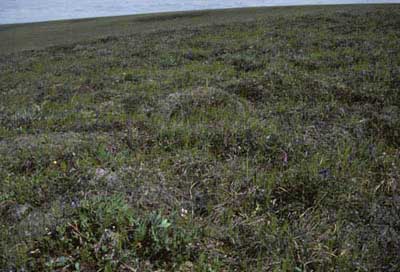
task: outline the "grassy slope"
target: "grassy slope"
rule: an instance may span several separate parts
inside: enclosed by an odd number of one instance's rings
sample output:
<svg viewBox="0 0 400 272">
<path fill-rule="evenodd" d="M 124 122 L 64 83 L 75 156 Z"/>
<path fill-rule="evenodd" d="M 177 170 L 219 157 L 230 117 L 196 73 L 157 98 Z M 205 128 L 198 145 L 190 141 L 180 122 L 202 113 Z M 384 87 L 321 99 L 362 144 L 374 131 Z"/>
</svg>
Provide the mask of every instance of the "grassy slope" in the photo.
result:
<svg viewBox="0 0 400 272">
<path fill-rule="evenodd" d="M 400 168 L 400 5 L 367 5 L 360 6 L 302 7 L 253 9 L 138 16 L 7 26 L 0 27 L 0 47 L 4 54 L 0 62 L 0 268 L 23 268 L 34 271 L 45 270 L 120 271 L 165 269 L 187 271 L 258 270 L 308 271 L 317 270 L 398 271 L 400 267 L 399 182 Z M 28 48 L 44 48 L 40 50 L 9 53 Z"/>
<path fill-rule="evenodd" d="M 173 29 L 177 29 L 195 26 L 197 27 L 209 25 L 246 21 L 269 16 L 275 16 L 289 11 L 302 12 L 307 12 L 308 8 L 302 7 L 295 8 L 257 8 L 235 9 L 180 12 L 173 12 L 167 13 L 97 18 L 24 24 L 6 25 L 0 25 L 0 35 L 2 42 L 0 44 L 0 52 L 7 53 L 23 50 L 32 49 L 39 49 L 50 46 L 55 45 L 93 40 L 110 36 L 131 35 Z M 314 10 L 323 9 L 320 7 L 313 7 Z"/>
<path fill-rule="evenodd" d="M 199 11 L 177 12 L 112 17 L 83 19 L 37 23 L 6 25 L 0 25 L 0 54 L 6 54 L 17 51 L 33 49 L 40 49 L 51 46 L 65 44 L 69 44 L 86 41 L 92 41 L 101 38 L 112 36 L 122 36 L 147 33 L 173 29 L 177 30 L 181 28 L 207 26 L 218 24 L 226 24 L 234 22 L 244 22 L 268 17 L 283 16 L 290 16 L 290 14 L 305 14 L 325 11 L 329 6 L 316 6 L 312 7 L 306 6 L 304 7 L 286 7 L 252 8 L 232 9 Z"/>
</svg>

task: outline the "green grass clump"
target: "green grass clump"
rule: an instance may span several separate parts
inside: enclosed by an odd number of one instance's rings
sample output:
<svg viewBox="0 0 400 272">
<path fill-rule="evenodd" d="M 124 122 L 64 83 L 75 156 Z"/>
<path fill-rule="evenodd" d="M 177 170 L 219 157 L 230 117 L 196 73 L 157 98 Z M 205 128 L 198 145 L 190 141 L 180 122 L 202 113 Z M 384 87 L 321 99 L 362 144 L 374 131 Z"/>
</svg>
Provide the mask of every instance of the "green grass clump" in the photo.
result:
<svg viewBox="0 0 400 272">
<path fill-rule="evenodd" d="M 399 183 L 400 177 L 400 7 L 396 5 L 297 6 L 160 14 L 6 26 L 0 28 L 0 51 L 0 270 L 15 271 L 400 271 Z"/>
<path fill-rule="evenodd" d="M 193 242 L 195 229 L 186 230 L 178 226 L 176 222 L 172 221 L 155 212 L 143 215 L 137 215 L 120 195 L 114 196 L 96 196 L 82 202 L 79 207 L 69 216 L 67 222 L 50 231 L 47 235 L 35 241 L 35 248 L 32 252 L 33 258 L 32 268 L 47 270 L 67 269 L 88 271 L 101 269 L 105 271 L 110 271 L 122 269 L 138 269 L 145 267 L 149 269 L 166 268 L 170 269 L 177 268 L 181 264 L 194 258 L 195 254 Z"/>
</svg>

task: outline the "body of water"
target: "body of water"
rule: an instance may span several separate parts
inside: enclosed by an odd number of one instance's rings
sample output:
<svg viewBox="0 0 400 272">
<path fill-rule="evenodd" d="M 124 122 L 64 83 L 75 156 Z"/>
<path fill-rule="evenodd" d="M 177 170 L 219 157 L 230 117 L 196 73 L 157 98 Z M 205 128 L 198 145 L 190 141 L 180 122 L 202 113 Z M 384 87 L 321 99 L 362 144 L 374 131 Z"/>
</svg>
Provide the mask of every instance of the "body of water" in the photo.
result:
<svg viewBox="0 0 400 272">
<path fill-rule="evenodd" d="M 0 0 L 0 24 L 20 23 L 67 19 L 121 15 L 174 11 L 212 9 L 239 7 L 264 6 L 299 5 L 322 4 L 338 4 L 361 3 L 400 3 L 400 0 L 335 0 L 284 0 L 280 1 L 276 0 L 224 0 L 220 1 L 210 0 Z"/>
</svg>

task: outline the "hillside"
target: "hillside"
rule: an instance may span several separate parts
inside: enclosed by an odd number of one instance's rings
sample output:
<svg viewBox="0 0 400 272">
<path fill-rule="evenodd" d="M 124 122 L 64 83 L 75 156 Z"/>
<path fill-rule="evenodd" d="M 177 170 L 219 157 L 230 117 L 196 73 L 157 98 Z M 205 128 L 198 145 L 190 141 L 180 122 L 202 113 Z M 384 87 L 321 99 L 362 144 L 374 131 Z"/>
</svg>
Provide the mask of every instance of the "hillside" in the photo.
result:
<svg viewBox="0 0 400 272">
<path fill-rule="evenodd" d="M 400 5 L 349 5 L 244 9 L 129 16 L 29 24 L 0 26 L 0 270 L 11 271 L 359 271 L 400 271 Z"/>
</svg>

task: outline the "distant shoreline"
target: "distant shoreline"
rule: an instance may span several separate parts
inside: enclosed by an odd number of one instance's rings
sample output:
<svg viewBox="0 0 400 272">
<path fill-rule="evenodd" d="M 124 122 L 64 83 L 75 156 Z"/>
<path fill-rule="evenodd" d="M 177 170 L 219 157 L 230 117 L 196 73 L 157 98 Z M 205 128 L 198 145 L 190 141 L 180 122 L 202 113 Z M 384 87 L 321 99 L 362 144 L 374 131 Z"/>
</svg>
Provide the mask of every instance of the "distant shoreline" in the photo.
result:
<svg viewBox="0 0 400 272">
<path fill-rule="evenodd" d="M 54 22 L 70 20 L 82 20 L 113 17 L 119 17 L 141 15 L 155 15 L 165 13 L 188 12 L 198 11 L 223 10 L 249 8 L 258 8 L 281 7 L 319 6 L 344 5 L 359 5 L 382 4 L 400 4 L 400 1 L 396 0 L 382 1 L 344 1 L 337 3 L 333 3 L 329 1 L 318 1 L 315 3 L 301 1 L 296 3 L 294 1 L 290 1 L 278 3 L 272 3 L 269 5 L 263 5 L 233 6 L 221 7 L 217 6 L 216 8 L 210 7 L 200 7 L 196 8 L 190 7 L 186 9 L 166 9 L 160 8 L 160 10 L 154 10 L 150 8 L 148 11 L 141 9 L 136 12 L 109 12 L 107 14 L 100 10 L 94 12 L 89 16 L 81 11 L 70 11 L 67 16 L 67 11 L 57 11 L 53 12 L 61 15 L 56 19 L 54 14 L 44 14 L 40 16 L 43 18 L 37 17 L 32 17 L 32 19 L 23 19 L 25 18 L 18 19 L 12 18 L 7 19 L 8 14 L 13 13 L 4 8 L 2 12 L 0 3 L 0 26 L 7 25 L 22 24 L 39 23 Z M 31 13 L 34 13 L 36 9 L 32 9 Z M 2 20 L 1 18 L 6 18 Z"/>
<path fill-rule="evenodd" d="M 239 16 L 244 20 L 251 21 L 259 19 L 265 16 L 280 16 L 291 10 L 306 15 L 311 12 L 323 12 L 327 9 L 340 12 L 344 10 L 353 8 L 358 6 L 362 6 L 366 8 L 387 7 L 388 5 L 397 6 L 399 4 L 379 4 L 317 5 L 297 6 L 257 7 L 220 9 L 210 10 L 169 12 L 145 14 L 88 18 L 41 22 L 0 25 L 0 56 L 16 52 L 28 50 L 41 50 L 48 47 L 61 46 L 70 46 L 79 43 L 91 43 L 103 38 L 136 35 L 147 33 L 181 29 L 194 26 L 200 27 L 218 24 L 225 24 L 235 22 L 235 18 Z"/>
</svg>

